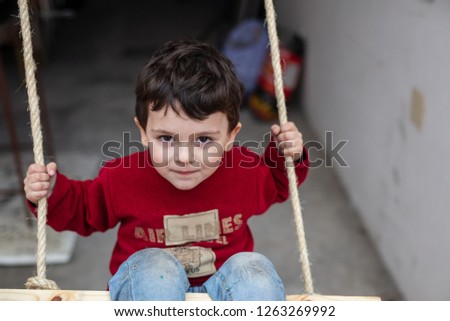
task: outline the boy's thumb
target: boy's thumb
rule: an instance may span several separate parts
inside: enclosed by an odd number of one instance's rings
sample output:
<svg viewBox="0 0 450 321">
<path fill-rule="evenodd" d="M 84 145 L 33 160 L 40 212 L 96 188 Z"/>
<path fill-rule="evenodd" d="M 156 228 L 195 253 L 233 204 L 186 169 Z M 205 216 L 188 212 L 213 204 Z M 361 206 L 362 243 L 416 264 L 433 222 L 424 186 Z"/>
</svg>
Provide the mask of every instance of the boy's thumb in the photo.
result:
<svg viewBox="0 0 450 321">
<path fill-rule="evenodd" d="M 57 170 L 57 166 L 55 162 L 52 162 L 47 165 L 47 172 L 50 176 L 54 176 L 55 175 Z"/>
</svg>

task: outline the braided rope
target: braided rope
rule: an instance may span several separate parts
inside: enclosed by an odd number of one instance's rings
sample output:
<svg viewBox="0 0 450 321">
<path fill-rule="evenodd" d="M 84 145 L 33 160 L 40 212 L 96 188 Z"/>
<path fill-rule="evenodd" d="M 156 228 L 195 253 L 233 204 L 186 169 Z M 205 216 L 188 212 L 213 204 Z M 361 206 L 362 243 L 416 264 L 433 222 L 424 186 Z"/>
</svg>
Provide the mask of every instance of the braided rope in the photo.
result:
<svg viewBox="0 0 450 321">
<path fill-rule="evenodd" d="M 292 157 L 286 157 L 286 166 L 289 183 L 289 188 L 298 238 L 298 243 L 300 254 L 300 262 L 302 269 L 304 279 L 305 291 L 308 294 L 313 294 L 313 283 L 311 274 L 303 222 L 297 185 L 297 179 L 293 162 Z M 287 123 L 287 115 L 285 98 L 283 88 L 282 72 L 280 60 L 279 43 L 276 26 L 275 10 L 272 0 L 265 0 L 266 18 L 269 37 L 271 58 L 274 72 L 274 77 L 275 91 L 277 103 L 279 120 L 281 125 Z"/>
<path fill-rule="evenodd" d="M 33 142 L 34 162 L 40 165 L 44 165 L 43 145 L 42 130 L 40 120 L 39 97 L 37 93 L 36 79 L 35 77 L 36 65 L 33 56 L 32 39 L 29 14 L 28 4 L 27 0 L 18 0 L 21 28 L 23 47 L 23 53 L 29 109 Z M 47 199 L 43 198 L 38 202 L 37 251 L 36 255 L 37 259 L 37 275 L 28 279 L 25 285 L 29 289 L 59 289 L 54 281 L 46 279 L 46 227 L 47 205 Z"/>
</svg>

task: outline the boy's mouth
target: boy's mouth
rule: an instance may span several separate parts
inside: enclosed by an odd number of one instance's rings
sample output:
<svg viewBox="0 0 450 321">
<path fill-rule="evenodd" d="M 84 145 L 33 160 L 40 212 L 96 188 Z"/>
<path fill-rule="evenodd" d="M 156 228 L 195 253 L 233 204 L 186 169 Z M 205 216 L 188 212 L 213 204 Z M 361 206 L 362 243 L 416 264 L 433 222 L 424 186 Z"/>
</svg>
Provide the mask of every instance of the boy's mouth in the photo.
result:
<svg viewBox="0 0 450 321">
<path fill-rule="evenodd" d="M 188 170 L 190 171 L 182 170 L 175 170 L 172 172 L 176 172 L 174 173 L 185 176 L 192 174 L 197 172 L 197 170 Z"/>
</svg>

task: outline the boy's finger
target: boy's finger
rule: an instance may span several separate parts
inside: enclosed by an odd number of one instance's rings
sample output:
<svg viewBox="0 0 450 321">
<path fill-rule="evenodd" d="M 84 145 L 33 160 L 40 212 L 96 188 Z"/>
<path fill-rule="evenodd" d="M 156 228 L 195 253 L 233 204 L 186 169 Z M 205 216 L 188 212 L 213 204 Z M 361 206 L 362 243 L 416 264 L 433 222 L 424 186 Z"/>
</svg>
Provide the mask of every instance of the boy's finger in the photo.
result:
<svg viewBox="0 0 450 321">
<path fill-rule="evenodd" d="M 302 151 L 295 147 L 290 147 L 292 148 L 287 148 L 283 150 L 283 154 L 286 156 L 290 156 L 295 160 L 301 159 L 300 158 L 302 154 Z"/>
<path fill-rule="evenodd" d="M 47 182 L 42 182 L 36 182 L 29 185 L 30 191 L 34 192 L 45 191 L 47 192 L 50 186 L 50 184 L 47 180 Z"/>
<path fill-rule="evenodd" d="M 296 131 L 298 130 L 296 126 L 293 122 L 288 122 L 282 125 L 281 126 L 281 131 L 283 132 L 287 131 L 291 131 L 295 130 Z"/>
<path fill-rule="evenodd" d="M 293 147 L 293 142 L 291 141 L 283 141 L 279 143 L 279 148 L 284 152 L 288 149 L 292 147 Z"/>
<path fill-rule="evenodd" d="M 43 198 L 47 196 L 48 192 L 49 191 L 31 191 L 26 194 L 27 199 L 32 202 L 32 203 L 37 204 L 38 201 Z"/>
<path fill-rule="evenodd" d="M 50 177 L 47 173 L 43 172 L 45 173 L 35 173 L 31 175 L 29 175 L 28 183 L 33 184 L 33 183 L 42 182 L 46 182 L 50 181 Z"/>
<path fill-rule="evenodd" d="M 277 140 L 281 142 L 286 141 L 293 141 L 297 139 L 301 138 L 301 136 L 299 136 L 298 132 L 294 132 L 290 131 L 288 132 L 284 132 L 280 133 L 277 137 Z"/>
<path fill-rule="evenodd" d="M 34 163 L 30 165 L 28 169 L 27 174 L 31 174 L 35 173 L 46 172 L 46 170 L 45 166 L 39 165 L 35 163 Z"/>
<path fill-rule="evenodd" d="M 281 129 L 279 125 L 275 124 L 271 126 L 271 129 L 273 136 L 276 136 L 274 137 L 278 136 L 281 131 Z"/>
</svg>

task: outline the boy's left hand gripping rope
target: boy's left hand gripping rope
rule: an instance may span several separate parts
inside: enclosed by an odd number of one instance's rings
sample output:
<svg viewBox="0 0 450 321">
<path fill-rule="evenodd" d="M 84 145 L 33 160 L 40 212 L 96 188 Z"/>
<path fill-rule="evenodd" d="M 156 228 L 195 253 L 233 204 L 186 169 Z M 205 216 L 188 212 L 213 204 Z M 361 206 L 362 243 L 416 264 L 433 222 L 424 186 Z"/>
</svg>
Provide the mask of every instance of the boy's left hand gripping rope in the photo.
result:
<svg viewBox="0 0 450 321">
<path fill-rule="evenodd" d="M 35 75 L 36 65 L 33 56 L 32 42 L 28 3 L 27 0 L 18 0 L 23 48 L 23 55 L 26 79 L 26 83 L 28 98 L 30 118 L 33 141 L 33 150 L 36 164 L 44 165 L 42 134 L 42 130 L 40 121 L 39 98 L 37 92 L 36 79 Z M 59 289 L 55 282 L 46 278 L 46 228 L 47 206 L 47 199 L 43 198 L 38 202 L 38 230 L 37 235 L 38 241 L 36 259 L 37 257 L 37 276 L 29 278 L 25 284 L 28 289 Z"/>
</svg>

